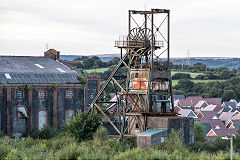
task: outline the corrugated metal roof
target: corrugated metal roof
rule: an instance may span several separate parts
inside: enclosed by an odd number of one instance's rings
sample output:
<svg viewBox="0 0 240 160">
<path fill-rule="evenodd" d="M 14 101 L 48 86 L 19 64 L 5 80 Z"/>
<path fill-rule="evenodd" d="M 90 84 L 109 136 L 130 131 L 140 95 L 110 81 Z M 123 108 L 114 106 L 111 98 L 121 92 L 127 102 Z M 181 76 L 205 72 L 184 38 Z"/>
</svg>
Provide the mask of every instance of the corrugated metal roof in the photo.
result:
<svg viewBox="0 0 240 160">
<path fill-rule="evenodd" d="M 164 129 L 150 129 L 145 131 L 144 131 L 137 134 L 139 136 L 150 136 L 160 132 L 168 131 Z"/>
<path fill-rule="evenodd" d="M 58 62 L 51 58 L 45 57 L 20 56 L 0 56 L 0 82 L 3 83 L 77 83 L 78 81 L 77 79 L 78 73 L 62 63 Z"/>
</svg>

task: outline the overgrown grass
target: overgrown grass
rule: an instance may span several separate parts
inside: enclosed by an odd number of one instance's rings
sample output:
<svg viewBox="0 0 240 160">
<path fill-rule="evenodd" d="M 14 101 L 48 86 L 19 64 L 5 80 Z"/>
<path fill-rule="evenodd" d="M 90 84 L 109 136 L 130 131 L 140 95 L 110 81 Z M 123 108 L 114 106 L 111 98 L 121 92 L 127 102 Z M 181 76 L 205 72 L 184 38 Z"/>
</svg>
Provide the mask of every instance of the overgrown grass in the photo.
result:
<svg viewBox="0 0 240 160">
<path fill-rule="evenodd" d="M 217 159 L 220 160 L 229 159 L 229 152 L 225 152 L 221 151 L 213 153 L 209 152 L 198 152 L 190 151 L 182 142 L 178 132 L 171 132 L 169 140 L 164 144 L 160 146 L 157 146 L 146 149 L 136 148 L 132 148 L 129 143 L 123 143 L 117 139 L 108 138 L 106 129 L 100 127 L 94 136 L 93 140 L 79 142 L 74 138 L 69 136 L 63 135 L 59 135 L 53 138 L 47 140 L 43 139 L 34 139 L 29 137 L 25 138 L 18 138 L 14 139 L 7 137 L 0 137 L 0 159 L 107 159 L 124 160 L 126 159 L 131 160 L 140 159 L 144 160 L 151 159 L 161 159 L 170 160 L 182 159 L 192 160 L 199 159 L 213 160 Z M 240 159 L 240 156 L 235 154 L 233 159 Z"/>
<path fill-rule="evenodd" d="M 79 143 L 73 138 L 68 136 L 59 136 L 49 140 L 35 140 L 31 138 L 23 138 L 13 139 L 6 137 L 0 138 L 0 159 L 112 159 L 121 160 L 130 159 L 128 160 L 141 159 L 143 160 L 148 159 L 164 159 L 168 160 L 185 159 L 200 159 L 213 160 L 218 159 L 220 160 L 229 159 L 229 153 L 225 152 L 208 153 L 206 152 L 190 152 L 186 147 L 180 148 L 174 148 L 170 153 L 166 148 L 160 149 L 154 147 L 147 149 L 135 148 L 131 149 L 127 146 L 122 144 L 119 140 L 109 138 L 103 141 L 96 140 L 96 139 Z M 235 154 L 233 159 L 240 159 L 240 156 Z"/>
</svg>

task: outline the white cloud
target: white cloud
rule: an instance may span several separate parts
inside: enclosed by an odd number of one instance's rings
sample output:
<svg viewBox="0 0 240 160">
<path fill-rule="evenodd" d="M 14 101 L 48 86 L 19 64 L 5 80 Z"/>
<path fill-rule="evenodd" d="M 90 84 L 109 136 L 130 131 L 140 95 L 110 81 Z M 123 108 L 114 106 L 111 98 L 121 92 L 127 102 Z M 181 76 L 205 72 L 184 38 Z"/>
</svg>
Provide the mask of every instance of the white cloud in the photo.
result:
<svg viewBox="0 0 240 160">
<path fill-rule="evenodd" d="M 240 10 L 238 10 L 239 2 L 236 0 L 204 0 L 200 1 L 184 0 L 123 0 L 121 1 L 111 0 L 43 0 L 1 0 L 0 7 L 0 55 L 12 54 L 19 55 L 42 55 L 43 53 L 45 44 L 48 43 L 50 47 L 57 49 L 63 54 L 99 54 L 118 53 L 118 51 L 114 46 L 114 41 L 120 35 L 127 34 L 128 9 L 140 10 L 154 8 L 162 8 L 171 10 L 171 55 L 175 57 L 186 56 L 186 50 L 191 50 L 191 56 L 211 56 L 238 57 L 238 52 L 240 48 L 238 44 L 239 36 L 240 21 L 238 17 L 240 16 Z"/>
</svg>

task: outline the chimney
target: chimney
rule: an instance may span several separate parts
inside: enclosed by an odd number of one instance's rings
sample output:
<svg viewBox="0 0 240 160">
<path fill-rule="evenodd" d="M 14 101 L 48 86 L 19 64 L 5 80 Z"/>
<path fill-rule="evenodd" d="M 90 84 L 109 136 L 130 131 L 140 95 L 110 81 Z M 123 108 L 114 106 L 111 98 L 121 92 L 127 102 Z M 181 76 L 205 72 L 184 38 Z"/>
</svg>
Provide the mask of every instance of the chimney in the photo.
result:
<svg viewBox="0 0 240 160">
<path fill-rule="evenodd" d="M 58 60 L 59 58 L 60 52 L 55 50 L 56 49 L 49 49 L 48 51 L 44 52 L 44 57 L 49 57 L 55 59 L 53 60 Z"/>
</svg>

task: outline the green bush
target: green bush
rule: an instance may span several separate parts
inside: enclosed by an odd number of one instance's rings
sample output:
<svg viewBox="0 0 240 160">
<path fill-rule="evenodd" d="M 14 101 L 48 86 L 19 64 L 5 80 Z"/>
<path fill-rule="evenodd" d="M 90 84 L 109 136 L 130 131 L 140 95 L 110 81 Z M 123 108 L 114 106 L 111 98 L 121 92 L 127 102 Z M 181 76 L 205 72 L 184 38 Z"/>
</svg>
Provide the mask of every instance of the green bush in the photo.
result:
<svg viewBox="0 0 240 160">
<path fill-rule="evenodd" d="M 91 114 L 89 113 L 83 112 L 79 110 L 76 116 L 72 118 L 69 122 L 69 124 L 65 124 L 63 129 L 65 132 L 67 134 L 74 137 L 80 142 L 84 140 L 88 140 L 92 139 L 94 134 L 97 130 L 100 125 L 101 116 L 96 113 Z"/>
<path fill-rule="evenodd" d="M 0 138 L 5 136 L 5 134 L 4 133 L 0 131 Z"/>
<path fill-rule="evenodd" d="M 50 139 L 59 134 L 59 133 L 56 128 L 50 127 L 51 126 L 46 126 L 41 130 L 34 130 L 30 131 L 27 135 L 35 139 Z"/>
<path fill-rule="evenodd" d="M 178 131 L 174 131 L 176 130 L 172 129 L 168 139 L 163 146 L 163 150 L 164 149 L 170 153 L 172 153 L 176 150 L 180 151 L 182 153 L 186 151 L 186 147 L 183 142 L 182 138 L 180 136 L 180 132 Z"/>
<path fill-rule="evenodd" d="M 11 152 L 12 148 L 11 146 L 3 144 L 0 144 L 0 159 L 4 159 L 6 157 L 9 152 Z"/>
<path fill-rule="evenodd" d="M 78 145 L 74 143 L 70 143 L 72 144 L 69 144 L 60 149 L 55 155 L 56 157 L 56 159 L 65 159 L 63 160 L 72 159 L 77 159 L 80 154 L 80 152 L 78 150 Z"/>
<path fill-rule="evenodd" d="M 100 143 L 104 141 L 108 140 L 109 136 L 108 138 L 108 132 L 106 128 L 102 126 L 100 126 L 94 134 L 93 136 L 94 140 L 95 141 L 100 142 Z"/>
<path fill-rule="evenodd" d="M 76 142 L 75 138 L 69 136 L 63 135 L 59 135 L 55 137 L 50 140 L 47 141 L 46 144 L 48 148 L 54 150 L 58 150 L 65 147 L 66 146 L 68 146 L 70 144 L 76 143 Z"/>
<path fill-rule="evenodd" d="M 125 145 L 130 148 L 136 148 L 137 146 L 136 137 L 124 137 L 124 141 L 123 139 L 124 143 L 124 145 Z"/>
</svg>

